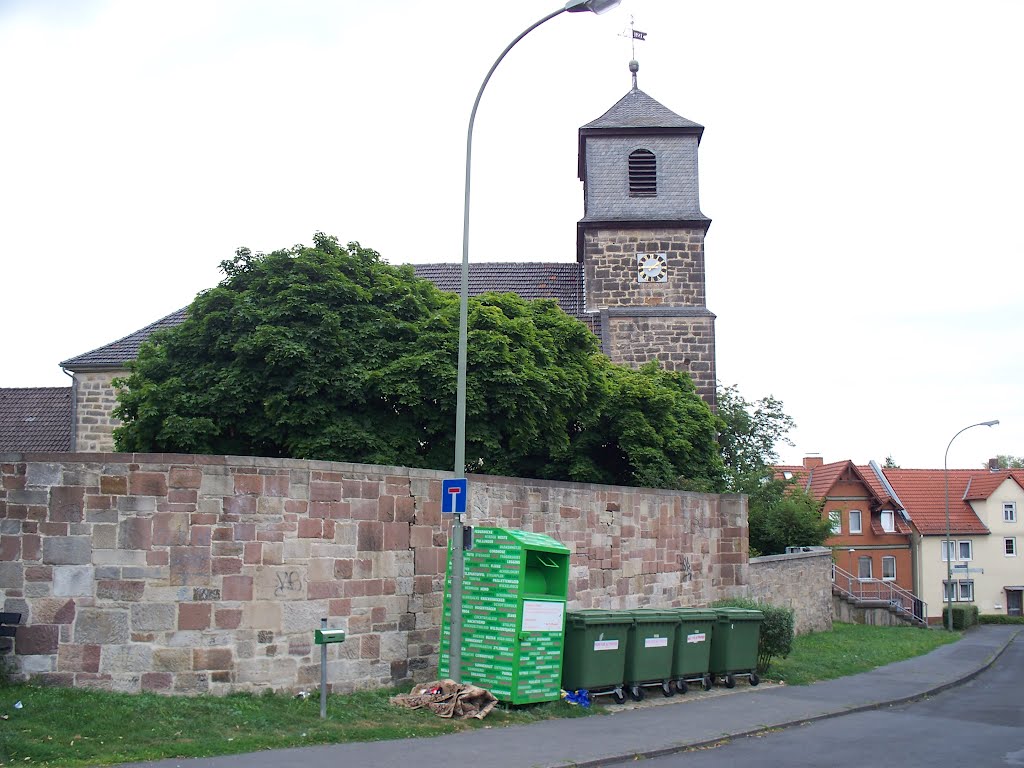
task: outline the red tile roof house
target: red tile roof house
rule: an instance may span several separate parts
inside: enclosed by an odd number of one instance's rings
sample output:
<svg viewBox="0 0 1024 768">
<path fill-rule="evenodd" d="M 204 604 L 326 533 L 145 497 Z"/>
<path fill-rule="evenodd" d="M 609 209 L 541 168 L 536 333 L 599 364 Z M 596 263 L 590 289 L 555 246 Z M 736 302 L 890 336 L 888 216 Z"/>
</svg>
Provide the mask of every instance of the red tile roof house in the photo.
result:
<svg viewBox="0 0 1024 768">
<path fill-rule="evenodd" d="M 947 600 L 976 604 L 981 613 L 1021 615 L 1024 586 L 1024 561 L 1018 554 L 1024 540 L 1019 510 L 1024 511 L 1024 470 L 949 469 L 949 545 L 947 545 L 945 474 L 944 470 L 883 468 L 873 461 L 862 467 L 847 461 L 825 464 L 820 457 L 806 457 L 802 466 L 776 466 L 777 475 L 792 477 L 817 498 L 824 500 L 823 515 L 833 521 L 833 534 L 825 543 L 833 548 L 836 571 L 834 590 L 862 594 L 884 592 L 886 582 L 908 591 L 922 602 L 920 609 L 931 625 L 941 624 L 943 608 Z M 952 553 L 952 562 L 947 562 L 947 551 Z"/>
<path fill-rule="evenodd" d="M 834 591 L 861 604 L 877 603 L 892 607 L 893 612 L 908 620 L 918 619 L 920 624 L 926 617 L 927 608 L 918 601 L 912 529 L 906 511 L 889 486 L 877 465 L 859 466 L 848 460 L 825 464 L 820 457 L 805 457 L 803 466 L 776 466 L 777 475 L 795 481 L 816 499 L 823 501 L 822 515 L 832 522 L 832 534 L 824 543 L 833 549 L 834 569 Z"/>
</svg>

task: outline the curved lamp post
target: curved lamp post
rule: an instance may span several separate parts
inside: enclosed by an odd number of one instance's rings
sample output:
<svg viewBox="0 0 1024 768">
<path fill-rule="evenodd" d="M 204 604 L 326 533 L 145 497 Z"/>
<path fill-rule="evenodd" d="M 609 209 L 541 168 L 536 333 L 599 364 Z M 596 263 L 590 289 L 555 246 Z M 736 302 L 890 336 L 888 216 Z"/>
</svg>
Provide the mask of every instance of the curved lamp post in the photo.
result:
<svg viewBox="0 0 1024 768">
<path fill-rule="evenodd" d="M 947 563 L 946 601 L 947 605 L 947 630 L 951 632 L 953 628 L 952 605 L 953 588 L 952 567 L 953 552 L 951 546 L 950 507 L 948 469 L 948 452 L 954 440 L 965 431 L 974 427 L 983 426 L 991 427 L 999 424 L 999 420 L 991 420 L 973 424 L 961 429 L 952 437 L 947 446 L 944 458 L 944 488 L 945 510 L 946 540 L 944 544 Z"/>
<path fill-rule="evenodd" d="M 462 262 L 460 292 L 460 312 L 458 346 L 455 454 L 454 471 L 457 479 L 465 476 L 465 441 L 467 349 L 468 327 L 468 303 L 469 225 L 472 139 L 476 113 L 485 88 L 497 67 L 509 51 L 522 39 L 539 26 L 564 12 L 588 12 L 602 14 L 618 6 L 621 0 L 568 0 L 564 6 L 540 19 L 522 32 L 502 51 L 485 76 L 472 107 L 467 134 Z M 450 678 L 461 683 L 461 589 L 463 558 L 463 529 L 460 515 L 455 513 L 452 531 L 452 582 L 450 602 L 450 617 L 449 668 Z"/>
</svg>

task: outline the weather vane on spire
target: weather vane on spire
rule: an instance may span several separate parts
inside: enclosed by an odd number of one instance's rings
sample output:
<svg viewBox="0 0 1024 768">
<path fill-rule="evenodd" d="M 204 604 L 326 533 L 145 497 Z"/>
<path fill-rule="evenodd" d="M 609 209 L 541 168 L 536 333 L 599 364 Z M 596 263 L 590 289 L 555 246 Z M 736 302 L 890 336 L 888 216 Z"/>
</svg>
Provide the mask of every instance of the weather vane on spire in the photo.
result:
<svg viewBox="0 0 1024 768">
<path fill-rule="evenodd" d="M 631 43 L 631 47 L 632 59 L 629 67 L 632 74 L 632 85 L 633 89 L 637 89 L 637 78 L 638 64 L 636 60 L 635 46 L 637 41 L 645 42 L 647 33 L 635 29 L 635 20 L 631 14 L 629 27 L 621 32 L 619 36 L 628 38 Z"/>
</svg>

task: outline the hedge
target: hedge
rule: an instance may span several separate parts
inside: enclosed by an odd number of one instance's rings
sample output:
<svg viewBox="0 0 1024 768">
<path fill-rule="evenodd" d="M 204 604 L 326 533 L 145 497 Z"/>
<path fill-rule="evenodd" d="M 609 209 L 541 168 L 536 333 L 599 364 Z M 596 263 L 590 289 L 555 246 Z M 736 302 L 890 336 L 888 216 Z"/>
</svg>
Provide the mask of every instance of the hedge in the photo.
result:
<svg viewBox="0 0 1024 768">
<path fill-rule="evenodd" d="M 765 616 L 760 628 L 757 667 L 759 673 L 764 674 L 768 671 L 771 661 L 774 657 L 786 658 L 792 650 L 794 635 L 794 610 L 743 598 L 732 598 L 714 602 L 713 607 L 736 607 L 761 611 Z"/>
</svg>

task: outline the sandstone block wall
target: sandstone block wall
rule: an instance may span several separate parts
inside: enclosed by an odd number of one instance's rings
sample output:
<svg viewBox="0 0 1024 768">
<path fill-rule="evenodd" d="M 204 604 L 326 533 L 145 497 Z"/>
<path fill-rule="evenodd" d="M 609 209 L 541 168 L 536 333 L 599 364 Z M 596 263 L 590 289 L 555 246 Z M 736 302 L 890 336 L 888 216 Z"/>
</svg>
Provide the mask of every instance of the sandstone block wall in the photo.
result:
<svg viewBox="0 0 1024 768">
<path fill-rule="evenodd" d="M 0 456 L 0 604 L 25 616 L 14 640 L 16 671 L 55 684 L 179 693 L 306 688 L 319 684 L 319 651 L 312 642 L 322 616 L 349 634 L 345 643 L 329 646 L 328 677 L 335 692 L 431 679 L 436 672 L 448 523 L 441 515 L 441 472 L 392 467 L 244 457 L 88 453 Z M 746 498 L 491 477 L 471 477 L 471 524 L 522 528 L 550 534 L 572 548 L 569 608 L 700 605 L 744 591 L 747 579 Z"/>
<path fill-rule="evenodd" d="M 831 567 L 832 563 L 831 550 L 825 550 L 753 558 L 749 560 L 748 591 L 751 598 L 767 603 L 794 609 L 795 630 L 797 634 L 831 630 L 833 615 Z"/>
<path fill-rule="evenodd" d="M 116 392 L 112 384 L 113 379 L 127 374 L 127 371 L 75 372 L 74 379 L 74 450 L 81 452 L 108 452 L 114 450 L 113 431 L 121 422 L 112 416 L 112 412 L 117 403 Z"/>
</svg>

